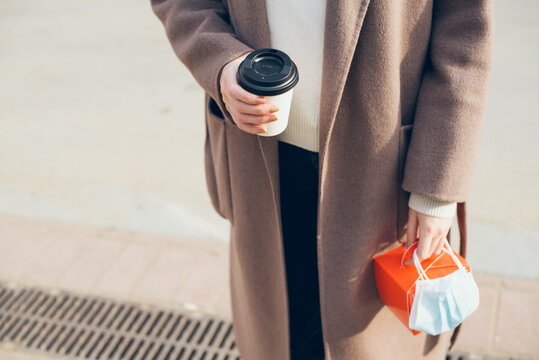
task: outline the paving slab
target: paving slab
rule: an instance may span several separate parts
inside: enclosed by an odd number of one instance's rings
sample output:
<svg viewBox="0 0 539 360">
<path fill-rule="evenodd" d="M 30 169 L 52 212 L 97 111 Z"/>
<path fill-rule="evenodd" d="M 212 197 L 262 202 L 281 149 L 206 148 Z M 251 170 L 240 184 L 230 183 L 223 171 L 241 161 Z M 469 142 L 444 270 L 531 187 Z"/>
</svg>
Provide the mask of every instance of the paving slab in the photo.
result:
<svg viewBox="0 0 539 360">
<path fill-rule="evenodd" d="M 136 298 L 163 301 L 167 301 L 173 297 L 176 293 L 181 284 L 185 282 L 186 277 L 193 272 L 193 267 L 198 258 L 203 256 L 202 251 L 191 249 L 164 249 L 158 256 L 152 266 L 148 269 L 140 280 L 132 294 Z"/>
<path fill-rule="evenodd" d="M 104 296 L 149 304 L 190 308 L 231 318 L 230 288 L 229 279 L 228 244 L 209 240 L 205 241 L 177 237 L 99 228 L 59 222 L 0 215 L 0 240 L 8 235 L 12 243 L 9 250 L 0 254 L 0 279 L 20 284 L 43 285 L 53 288 Z M 496 357 L 513 356 L 518 359 L 539 359 L 537 318 L 539 320 L 539 280 L 475 272 L 475 278 L 480 289 L 480 308 L 464 323 L 455 350 L 468 351 Z M 53 266 L 55 276 L 28 276 L 47 264 L 47 255 L 51 261 L 63 260 L 62 266 Z M 72 240 L 71 247 L 73 256 L 60 256 L 55 253 Z M 39 250 L 37 255 L 30 250 L 39 248 L 45 244 L 48 251 Z M 24 261 L 28 254 L 36 261 Z M 6 263 L 20 266 L 1 267 Z M 38 267 L 36 258 L 43 264 Z"/>
<path fill-rule="evenodd" d="M 497 315 L 496 313 L 499 300 L 499 290 L 486 287 L 480 287 L 480 305 L 477 311 L 470 316 L 462 325 L 462 329 L 458 339 L 457 348 L 472 350 L 482 353 L 487 353 L 492 352 L 492 344 L 494 333 L 494 323 Z"/>
<path fill-rule="evenodd" d="M 134 244 L 125 246 L 112 264 L 102 275 L 93 288 L 98 292 L 118 296 L 126 297 L 132 294 L 132 293 L 141 279 L 153 264 L 157 257 L 158 253 L 158 249 L 142 245 Z"/>
<path fill-rule="evenodd" d="M 123 243 L 105 241 L 98 239 L 92 239 L 91 241 L 87 241 L 79 254 L 75 257 L 71 263 L 59 277 L 57 282 L 60 287 L 84 290 L 85 289 L 93 289 L 94 285 L 98 280 L 117 258 L 125 247 Z"/>
<path fill-rule="evenodd" d="M 517 291 L 505 291 L 501 293 L 499 312 L 495 331 L 494 344 L 494 349 L 505 353 L 517 355 L 539 355 L 539 327 L 538 323 L 539 319 L 539 292 L 532 293 Z"/>
</svg>

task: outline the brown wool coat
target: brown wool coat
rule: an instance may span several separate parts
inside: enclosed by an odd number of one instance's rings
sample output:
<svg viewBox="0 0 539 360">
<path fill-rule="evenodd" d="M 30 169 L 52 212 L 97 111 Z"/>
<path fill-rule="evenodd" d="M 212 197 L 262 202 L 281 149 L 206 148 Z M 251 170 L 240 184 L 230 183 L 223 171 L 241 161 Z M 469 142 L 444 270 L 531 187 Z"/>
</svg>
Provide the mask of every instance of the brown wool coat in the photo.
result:
<svg viewBox="0 0 539 360">
<path fill-rule="evenodd" d="M 320 178 L 317 240 L 322 321 L 327 360 L 386 359 L 444 359 L 451 332 L 439 336 L 411 335 L 378 298 L 374 282 L 372 263 L 373 256 L 396 246 L 405 239 L 409 191 L 445 200 L 465 201 L 469 187 L 486 106 L 493 51 L 493 0 L 328 0 L 327 4 L 320 113 Z M 152 9 L 165 26 L 167 36 L 175 53 L 206 92 L 205 113 L 206 125 L 205 160 L 208 192 L 216 211 L 231 222 L 230 273 L 234 331 L 238 347 L 244 360 L 288 360 L 288 313 L 281 233 L 277 137 L 262 137 L 244 132 L 235 125 L 223 102 L 219 87 L 220 73 L 225 64 L 241 55 L 258 48 L 271 47 L 264 0 L 152 0 Z"/>
</svg>

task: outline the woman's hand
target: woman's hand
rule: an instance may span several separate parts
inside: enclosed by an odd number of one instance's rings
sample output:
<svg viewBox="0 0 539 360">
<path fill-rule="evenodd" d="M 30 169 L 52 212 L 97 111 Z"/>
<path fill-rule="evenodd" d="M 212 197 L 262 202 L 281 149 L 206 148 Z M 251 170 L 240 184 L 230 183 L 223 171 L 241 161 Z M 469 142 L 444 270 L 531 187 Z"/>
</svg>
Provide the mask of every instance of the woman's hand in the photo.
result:
<svg viewBox="0 0 539 360">
<path fill-rule="evenodd" d="M 416 211 L 409 207 L 409 213 L 407 229 L 407 239 L 406 246 L 409 248 L 416 240 L 419 231 L 419 241 L 417 249 L 417 254 L 420 262 L 428 258 L 434 254 L 439 255 L 444 245 L 444 240 L 448 233 L 453 221 L 453 217 L 449 218 L 436 217 L 427 215 Z M 413 261 L 410 257 L 405 263 L 405 265 L 413 265 Z"/>
<path fill-rule="evenodd" d="M 249 54 L 247 53 L 229 62 L 223 69 L 220 79 L 220 87 L 224 102 L 233 120 L 240 129 L 251 134 L 266 133 L 266 123 L 277 120 L 277 116 L 273 113 L 279 110 L 275 104 L 267 102 L 266 96 L 259 96 L 251 93 L 242 88 L 237 82 L 236 77 L 236 73 L 239 65 Z"/>
</svg>

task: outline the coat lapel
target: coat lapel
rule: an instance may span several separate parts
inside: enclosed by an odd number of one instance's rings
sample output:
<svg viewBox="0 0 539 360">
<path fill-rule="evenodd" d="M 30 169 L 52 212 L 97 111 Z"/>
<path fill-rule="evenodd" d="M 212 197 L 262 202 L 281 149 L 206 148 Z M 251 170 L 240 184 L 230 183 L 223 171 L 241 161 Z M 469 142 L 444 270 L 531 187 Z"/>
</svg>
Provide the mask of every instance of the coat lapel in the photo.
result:
<svg viewBox="0 0 539 360">
<path fill-rule="evenodd" d="M 328 138 L 334 123 L 338 107 L 344 88 L 345 82 L 354 53 L 367 8 L 370 0 L 327 0 L 326 5 L 323 60 L 322 81 L 324 86 L 321 90 L 319 135 L 320 171 L 322 171 L 323 158 Z M 257 136 L 261 148 L 273 191 L 276 207 L 280 209 L 279 174 L 278 167 L 278 141 L 276 136 L 271 137 Z M 257 48 L 270 47 L 271 43 L 265 3 L 266 0 L 254 0 L 244 3 L 251 8 L 248 12 L 251 23 L 256 24 L 256 31 L 253 41 Z M 280 211 L 278 211 L 280 224 Z"/>
<path fill-rule="evenodd" d="M 327 0 L 325 21 L 322 83 L 320 109 L 319 140 L 320 168 L 321 170 L 328 138 L 332 129 L 347 77 L 368 5 L 371 0 Z"/>
</svg>

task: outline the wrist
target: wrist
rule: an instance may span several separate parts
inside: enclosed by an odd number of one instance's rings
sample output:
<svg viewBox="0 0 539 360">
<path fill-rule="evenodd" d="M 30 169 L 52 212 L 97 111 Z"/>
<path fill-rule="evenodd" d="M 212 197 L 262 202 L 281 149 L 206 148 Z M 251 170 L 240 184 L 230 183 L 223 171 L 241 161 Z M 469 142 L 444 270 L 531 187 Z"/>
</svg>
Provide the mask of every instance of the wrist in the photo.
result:
<svg viewBox="0 0 539 360">
<path fill-rule="evenodd" d="M 454 217 L 456 213 L 456 202 L 444 201 L 440 200 L 427 196 L 415 193 L 411 193 L 408 204 L 410 208 L 418 212 L 428 215 L 437 217 L 448 218 Z"/>
<path fill-rule="evenodd" d="M 223 81 L 223 77 L 231 71 L 233 71 L 235 77 L 235 74 L 241 62 L 248 56 L 250 52 L 239 56 L 239 57 L 233 59 L 226 63 L 223 67 L 223 69 L 220 75 L 220 77 L 219 81 L 220 87 L 222 87 Z"/>
<path fill-rule="evenodd" d="M 239 65 L 250 53 L 246 53 L 242 55 L 241 55 L 238 57 L 233 59 L 227 63 L 225 65 L 225 69 L 226 69 L 231 66 L 233 66 L 235 71 L 237 70 L 237 68 Z"/>
</svg>

